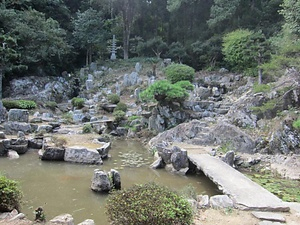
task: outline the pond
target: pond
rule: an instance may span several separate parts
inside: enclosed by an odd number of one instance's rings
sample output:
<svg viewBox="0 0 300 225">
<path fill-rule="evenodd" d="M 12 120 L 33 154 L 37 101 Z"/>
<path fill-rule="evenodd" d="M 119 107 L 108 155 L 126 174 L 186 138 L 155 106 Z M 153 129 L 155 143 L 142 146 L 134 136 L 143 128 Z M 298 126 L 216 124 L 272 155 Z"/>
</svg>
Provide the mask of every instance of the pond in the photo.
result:
<svg viewBox="0 0 300 225">
<path fill-rule="evenodd" d="M 111 158 L 105 160 L 103 165 L 87 165 L 75 164 L 64 162 L 42 161 L 38 158 L 38 154 L 37 150 L 30 150 L 18 159 L 12 160 L 5 158 L 0 158 L 0 171 L 8 177 L 19 182 L 24 195 L 22 206 L 22 211 L 29 219 L 34 220 L 34 209 L 40 206 L 44 209 L 47 221 L 58 215 L 64 213 L 68 213 L 73 216 L 76 225 L 86 219 L 93 219 L 97 225 L 109 225 L 105 214 L 106 194 L 101 194 L 91 191 L 90 187 L 94 169 L 99 168 L 108 171 L 111 169 L 117 169 L 121 176 L 122 188 L 128 188 L 135 184 L 140 184 L 150 182 L 155 182 L 168 187 L 179 192 L 192 186 L 197 194 L 206 194 L 210 196 L 218 193 L 217 187 L 206 177 L 201 175 L 184 176 L 173 174 L 164 170 L 153 170 L 148 167 L 153 161 L 153 157 L 139 142 L 133 141 L 123 141 L 119 140 L 114 142 L 111 150 L 110 149 Z M 138 164 L 128 162 L 126 157 L 137 157 Z"/>
</svg>

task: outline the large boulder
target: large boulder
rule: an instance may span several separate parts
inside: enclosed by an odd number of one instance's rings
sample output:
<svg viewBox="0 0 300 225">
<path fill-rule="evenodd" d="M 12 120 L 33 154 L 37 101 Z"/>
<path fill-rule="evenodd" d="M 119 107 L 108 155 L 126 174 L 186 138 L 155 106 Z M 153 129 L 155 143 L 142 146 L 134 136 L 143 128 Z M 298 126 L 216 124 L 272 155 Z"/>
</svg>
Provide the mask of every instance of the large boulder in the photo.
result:
<svg viewBox="0 0 300 225">
<path fill-rule="evenodd" d="M 7 110 L 6 109 L 3 105 L 2 101 L 0 101 L 0 122 L 4 122 L 6 119 Z"/>
<path fill-rule="evenodd" d="M 20 131 L 25 132 L 23 133 L 28 134 L 32 132 L 32 126 L 30 124 L 23 122 L 16 122 L 8 121 L 10 122 L 6 122 L 4 125 L 5 134 L 11 135 L 15 135 Z"/>
<path fill-rule="evenodd" d="M 110 181 L 108 173 L 99 169 L 95 169 L 94 172 L 92 180 L 91 188 L 93 191 L 100 192 L 108 192 L 112 189 L 112 185 Z"/>
<path fill-rule="evenodd" d="M 47 160 L 62 161 L 64 160 L 65 150 L 64 148 L 55 147 L 51 147 L 47 146 L 49 147 L 45 147 L 45 149 L 39 151 L 39 156 L 41 160 Z"/>
<path fill-rule="evenodd" d="M 28 140 L 24 138 L 26 137 L 20 137 L 22 138 L 12 139 L 11 138 L 10 143 L 8 148 L 17 152 L 19 155 L 22 154 L 26 153 L 28 150 Z"/>
<path fill-rule="evenodd" d="M 97 150 L 88 149 L 84 147 L 76 146 L 72 147 L 69 147 L 65 149 L 64 160 L 68 162 L 80 163 L 89 164 L 101 164 L 103 163 L 100 155 Z"/>
<path fill-rule="evenodd" d="M 5 145 L 4 142 L 4 140 L 0 140 L 0 156 L 6 156 L 8 152 L 8 150 Z"/>
<path fill-rule="evenodd" d="M 111 143 L 109 142 L 105 143 L 102 145 L 102 147 L 96 149 L 100 155 L 102 159 L 104 159 L 108 157 L 108 153 L 111 147 Z"/>
<path fill-rule="evenodd" d="M 192 121 L 181 124 L 171 129 L 166 131 L 159 134 L 155 137 L 150 140 L 149 144 L 151 148 L 156 148 L 160 143 L 167 142 L 173 143 L 174 142 L 185 142 L 190 144 L 201 145 L 230 145 L 231 150 L 237 151 L 245 153 L 254 153 L 256 144 L 254 140 L 247 134 L 239 128 L 224 121 L 219 121 L 216 125 L 208 126 L 205 122 L 198 120 L 192 120 Z"/>
<path fill-rule="evenodd" d="M 57 216 L 49 221 L 47 224 L 50 225 L 74 225 L 74 221 L 73 217 L 69 214 L 63 214 L 58 216 Z"/>
<path fill-rule="evenodd" d="M 20 109 L 10 109 L 8 113 L 8 121 L 17 122 L 23 122 L 28 123 L 29 119 L 29 112 L 28 110 Z"/>
</svg>

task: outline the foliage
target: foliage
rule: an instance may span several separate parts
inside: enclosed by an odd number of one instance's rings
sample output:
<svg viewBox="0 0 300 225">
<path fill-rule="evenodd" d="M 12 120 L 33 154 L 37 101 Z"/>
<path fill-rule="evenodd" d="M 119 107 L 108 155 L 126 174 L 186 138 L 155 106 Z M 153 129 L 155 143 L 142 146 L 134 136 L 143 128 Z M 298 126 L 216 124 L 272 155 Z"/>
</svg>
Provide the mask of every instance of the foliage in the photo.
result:
<svg viewBox="0 0 300 225">
<path fill-rule="evenodd" d="M 273 100 L 270 100 L 266 102 L 261 106 L 252 107 L 251 109 L 254 113 L 258 114 L 259 113 L 266 113 L 268 111 L 276 109 L 276 108 L 278 101 L 275 99 L 271 99 Z"/>
<path fill-rule="evenodd" d="M 67 124 L 69 124 L 73 123 L 73 114 L 69 112 L 66 113 L 65 112 L 62 116 L 62 120 L 63 118 Z"/>
<path fill-rule="evenodd" d="M 2 102 L 4 107 L 8 109 L 16 108 L 19 109 L 33 109 L 37 107 L 36 103 L 34 101 L 30 100 L 9 100 L 3 99 Z"/>
<path fill-rule="evenodd" d="M 154 55 L 153 54 L 158 58 L 162 55 L 161 54 L 167 51 L 167 44 L 163 41 L 161 37 L 154 37 L 154 38 L 149 40 L 145 42 L 140 41 L 137 46 L 137 53 L 141 56 L 146 56 L 150 57 Z"/>
<path fill-rule="evenodd" d="M 9 212 L 15 209 L 19 210 L 20 208 L 20 202 L 22 197 L 22 193 L 17 182 L 13 180 L 11 180 L 6 177 L 2 175 L 0 175 L 0 212 Z"/>
<path fill-rule="evenodd" d="M 185 47 L 179 42 L 173 42 L 169 47 L 169 51 L 167 53 L 168 57 L 169 57 L 173 60 L 177 61 L 178 63 L 182 63 L 182 61 L 188 57 Z"/>
<path fill-rule="evenodd" d="M 128 116 L 128 120 L 127 118 L 128 122 L 131 122 L 137 119 L 141 119 L 141 116 L 138 116 L 134 115 L 129 117 Z"/>
<path fill-rule="evenodd" d="M 109 218 L 113 223 L 126 225 L 133 224 L 149 224 L 162 225 L 185 224 L 185 225 L 192 224 L 192 218 L 193 216 L 191 207 L 186 199 L 165 187 L 152 183 L 141 185 L 136 185 L 128 189 L 112 193 L 107 200 L 106 212 Z"/>
<path fill-rule="evenodd" d="M 111 94 L 107 96 L 108 101 L 113 104 L 116 104 L 120 102 L 120 97 L 116 94 Z"/>
<path fill-rule="evenodd" d="M 298 180 L 293 180 L 280 178 L 269 172 L 261 172 L 258 174 L 249 174 L 248 176 L 253 180 L 277 196 L 284 201 L 291 202 L 300 202 L 300 181 Z"/>
<path fill-rule="evenodd" d="M 144 101 L 155 100 L 162 104 L 172 102 L 177 102 L 181 103 L 182 102 L 189 96 L 187 91 L 179 85 L 177 84 L 171 84 L 169 81 L 163 80 L 159 81 L 157 81 L 140 94 L 141 99 Z"/>
<path fill-rule="evenodd" d="M 78 11 L 76 15 L 77 18 L 73 21 L 74 27 L 73 35 L 76 41 L 80 48 L 86 50 L 86 67 L 92 62 L 92 56 L 96 49 L 102 49 L 103 50 L 107 47 L 102 45 L 108 37 L 107 36 L 107 32 L 104 25 L 105 24 L 103 18 L 102 13 L 91 8 L 90 8 L 82 12 Z"/>
<path fill-rule="evenodd" d="M 85 133 L 91 133 L 93 129 L 90 123 L 86 123 L 88 124 L 84 124 L 83 129 L 82 127 L 82 132 Z"/>
<path fill-rule="evenodd" d="M 259 93 L 261 92 L 266 93 L 270 91 L 271 90 L 271 86 L 268 84 L 259 84 L 255 83 L 253 87 L 253 92 L 255 93 Z"/>
<path fill-rule="evenodd" d="M 127 110 L 127 105 L 125 103 L 121 102 L 119 102 L 114 110 L 115 111 L 121 110 L 122 111 L 126 112 Z"/>
<path fill-rule="evenodd" d="M 225 35 L 223 39 L 223 47 L 222 51 L 225 57 L 225 60 L 233 70 L 240 72 L 246 71 L 250 71 L 257 68 L 266 60 L 268 59 L 270 54 L 269 49 L 269 45 L 264 36 L 261 32 L 255 32 L 244 29 L 239 29 Z"/>
<path fill-rule="evenodd" d="M 53 101 L 49 101 L 47 102 L 46 102 L 45 106 L 48 108 L 52 109 L 50 110 L 55 110 L 56 106 L 57 108 L 57 103 Z"/>
<path fill-rule="evenodd" d="M 73 107 L 79 108 L 80 109 L 84 107 L 84 104 L 85 100 L 83 98 L 75 97 L 73 98 L 72 98 L 71 102 Z"/>
<path fill-rule="evenodd" d="M 117 123 L 121 122 L 125 117 L 126 113 L 124 111 L 118 110 L 113 112 L 113 116 L 115 117 L 114 121 Z"/>
<path fill-rule="evenodd" d="M 297 0 L 283 0 L 283 2 L 281 6 L 282 8 L 280 11 L 280 12 L 283 16 L 285 20 L 285 24 L 284 26 L 288 28 L 292 33 L 298 35 L 296 36 L 300 36 L 300 2 Z"/>
<path fill-rule="evenodd" d="M 295 129 L 300 130 L 300 119 L 297 119 L 297 120 L 292 123 L 294 124 L 292 124 Z"/>
<path fill-rule="evenodd" d="M 180 81 L 174 84 L 176 86 L 178 86 L 186 90 L 193 91 L 194 87 L 189 81 L 183 80 L 184 81 Z"/>
<path fill-rule="evenodd" d="M 181 64 L 171 64 L 165 68 L 164 72 L 168 80 L 173 84 L 180 81 L 185 80 L 192 82 L 193 82 L 195 73 L 195 70 L 191 67 L 187 65 Z"/>
</svg>

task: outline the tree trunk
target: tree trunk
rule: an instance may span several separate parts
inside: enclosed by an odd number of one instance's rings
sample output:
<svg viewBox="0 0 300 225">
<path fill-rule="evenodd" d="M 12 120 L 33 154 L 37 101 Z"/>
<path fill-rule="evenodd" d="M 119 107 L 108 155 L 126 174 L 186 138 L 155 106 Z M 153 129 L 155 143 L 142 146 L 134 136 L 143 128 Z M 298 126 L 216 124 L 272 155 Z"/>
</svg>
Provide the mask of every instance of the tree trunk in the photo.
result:
<svg viewBox="0 0 300 225">
<path fill-rule="evenodd" d="M 3 89 L 2 91 L 2 86 L 3 72 L 2 68 L 0 68 L 0 100 L 2 100 L 2 95 Z"/>
<path fill-rule="evenodd" d="M 89 63 L 89 48 L 87 48 L 86 55 L 86 67 L 88 67 Z"/>
<path fill-rule="evenodd" d="M 258 84 L 262 84 L 262 70 L 260 67 L 258 70 Z"/>
</svg>

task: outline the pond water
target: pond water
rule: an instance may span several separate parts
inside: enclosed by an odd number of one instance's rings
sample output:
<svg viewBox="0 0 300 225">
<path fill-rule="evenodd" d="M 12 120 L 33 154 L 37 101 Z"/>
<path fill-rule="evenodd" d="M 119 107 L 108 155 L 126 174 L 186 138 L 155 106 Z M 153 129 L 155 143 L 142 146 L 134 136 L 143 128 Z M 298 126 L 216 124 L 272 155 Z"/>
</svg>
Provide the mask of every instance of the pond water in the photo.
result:
<svg viewBox="0 0 300 225">
<path fill-rule="evenodd" d="M 86 219 L 93 219 L 97 225 L 109 225 L 105 214 L 106 194 L 101 194 L 91 191 L 90 187 L 94 169 L 99 168 L 108 171 L 111 169 L 117 169 L 121 176 L 122 188 L 128 188 L 135 184 L 140 184 L 149 182 L 153 182 L 170 187 L 170 188 L 179 192 L 191 186 L 193 187 L 197 194 L 206 194 L 210 196 L 218 193 L 217 187 L 207 178 L 203 175 L 184 176 L 173 174 L 164 170 L 153 170 L 148 167 L 153 161 L 153 157 L 139 142 L 131 141 L 115 141 L 110 152 L 112 157 L 104 161 L 104 165 L 87 165 L 75 164 L 64 162 L 57 162 L 43 161 L 39 160 L 37 150 L 31 150 L 18 159 L 12 160 L 5 158 L 0 158 L 0 171 L 8 177 L 19 182 L 24 195 L 22 206 L 22 211 L 29 219 L 34 220 L 34 209 L 40 206 L 43 208 L 47 219 L 49 220 L 58 215 L 64 213 L 68 213 L 73 216 L 76 225 Z M 126 159 L 128 156 L 137 158 L 138 163 L 129 163 Z"/>
</svg>

